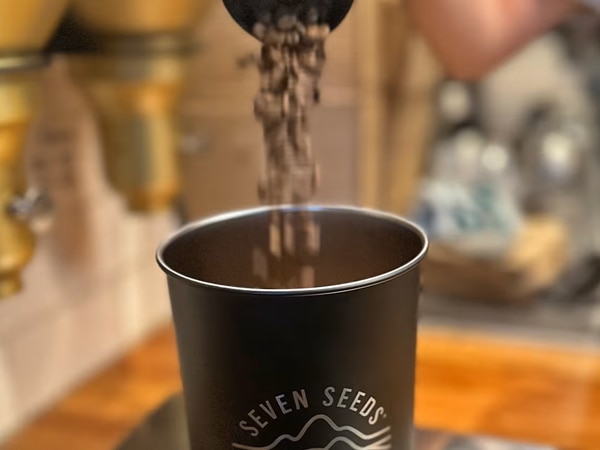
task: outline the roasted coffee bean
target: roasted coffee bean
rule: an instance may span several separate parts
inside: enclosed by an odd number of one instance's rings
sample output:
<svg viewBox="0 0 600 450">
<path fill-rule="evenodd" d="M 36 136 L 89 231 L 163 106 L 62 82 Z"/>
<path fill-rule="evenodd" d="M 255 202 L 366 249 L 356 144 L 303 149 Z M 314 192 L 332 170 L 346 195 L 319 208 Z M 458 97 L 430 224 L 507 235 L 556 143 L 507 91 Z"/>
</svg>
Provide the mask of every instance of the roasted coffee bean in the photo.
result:
<svg viewBox="0 0 600 450">
<path fill-rule="evenodd" d="M 277 23 L 277 28 L 282 31 L 286 31 L 293 30 L 296 26 L 298 22 L 298 20 L 295 16 L 291 15 L 287 15 L 280 18 Z"/>
</svg>

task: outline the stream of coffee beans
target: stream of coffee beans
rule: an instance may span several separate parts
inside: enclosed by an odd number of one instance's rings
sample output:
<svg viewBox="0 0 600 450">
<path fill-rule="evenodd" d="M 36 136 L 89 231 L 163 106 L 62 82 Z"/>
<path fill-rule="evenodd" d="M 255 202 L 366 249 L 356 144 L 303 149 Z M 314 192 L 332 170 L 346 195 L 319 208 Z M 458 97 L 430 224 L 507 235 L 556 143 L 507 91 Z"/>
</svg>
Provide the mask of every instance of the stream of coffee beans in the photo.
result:
<svg viewBox="0 0 600 450">
<path fill-rule="evenodd" d="M 260 75 L 260 90 L 255 99 L 254 109 L 257 119 L 262 123 L 265 147 L 265 170 L 259 185 L 259 198 L 264 205 L 286 205 L 305 206 L 313 199 L 318 187 L 318 166 L 312 150 L 309 132 L 309 109 L 319 102 L 319 83 L 325 63 L 325 41 L 329 34 L 329 27 L 318 23 L 316 10 L 303 21 L 294 16 L 285 16 L 273 23 L 268 20 L 255 24 L 253 33 L 262 43 L 261 55 L 256 62 Z M 261 287 L 272 289 L 314 287 L 315 283 L 314 261 L 320 250 L 320 228 L 309 211 L 273 212 L 270 219 L 268 252 L 257 248 L 255 255 L 255 275 L 260 279 Z"/>
</svg>

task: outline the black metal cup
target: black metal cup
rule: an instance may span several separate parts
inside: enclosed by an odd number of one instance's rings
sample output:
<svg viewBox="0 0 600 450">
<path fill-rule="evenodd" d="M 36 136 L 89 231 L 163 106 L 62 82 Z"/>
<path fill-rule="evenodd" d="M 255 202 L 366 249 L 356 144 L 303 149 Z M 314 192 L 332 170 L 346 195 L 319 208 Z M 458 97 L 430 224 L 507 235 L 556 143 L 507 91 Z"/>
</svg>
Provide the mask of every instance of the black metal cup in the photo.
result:
<svg viewBox="0 0 600 450">
<path fill-rule="evenodd" d="M 268 226 L 273 212 L 294 213 L 299 209 L 281 207 L 257 209 L 227 214 L 193 224 L 176 233 L 158 250 L 158 263 L 167 274 L 175 328 L 192 450 L 242 449 L 247 450 L 339 450 L 347 449 L 406 450 L 412 449 L 413 407 L 417 313 L 419 290 L 419 265 L 427 250 L 427 238 L 418 227 L 393 215 L 350 207 L 315 207 L 309 209 L 321 229 L 321 252 L 314 262 L 317 287 L 305 289 L 254 289 L 253 265 L 256 248 L 268 248 Z"/>
</svg>

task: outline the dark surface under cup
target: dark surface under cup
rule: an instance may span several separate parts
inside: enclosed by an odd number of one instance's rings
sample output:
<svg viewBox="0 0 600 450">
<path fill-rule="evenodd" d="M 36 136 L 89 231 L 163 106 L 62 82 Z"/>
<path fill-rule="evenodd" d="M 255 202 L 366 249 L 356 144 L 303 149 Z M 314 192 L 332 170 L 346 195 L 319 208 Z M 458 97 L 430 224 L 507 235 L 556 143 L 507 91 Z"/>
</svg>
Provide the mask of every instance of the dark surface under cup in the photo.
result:
<svg viewBox="0 0 600 450">
<path fill-rule="evenodd" d="M 310 208 L 321 229 L 321 252 L 315 263 L 317 287 L 308 289 L 268 290 L 255 288 L 252 263 L 256 247 L 267 248 L 269 219 L 272 209 L 259 209 L 220 216 L 188 226 L 167 241 L 159 250 L 158 261 L 168 276 L 192 450 L 242 449 L 289 450 L 353 448 L 385 450 L 411 450 L 417 310 L 419 290 L 419 264 L 426 252 L 427 240 L 417 227 L 394 216 L 353 208 Z M 285 213 L 294 214 L 299 209 L 287 208 Z"/>
</svg>

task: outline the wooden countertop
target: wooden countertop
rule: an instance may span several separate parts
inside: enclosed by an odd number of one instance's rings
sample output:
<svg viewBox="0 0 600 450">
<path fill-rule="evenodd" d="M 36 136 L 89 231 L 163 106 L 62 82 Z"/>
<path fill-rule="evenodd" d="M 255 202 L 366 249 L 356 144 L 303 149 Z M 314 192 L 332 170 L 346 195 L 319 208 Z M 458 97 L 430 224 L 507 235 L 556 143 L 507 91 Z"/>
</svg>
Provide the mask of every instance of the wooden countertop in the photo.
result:
<svg viewBox="0 0 600 450">
<path fill-rule="evenodd" d="M 462 433 L 486 434 L 557 445 L 566 450 L 598 450 L 600 446 L 600 355 L 592 352 L 557 349 L 496 340 L 491 338 L 440 331 L 424 330 L 420 335 L 418 358 L 416 404 L 416 423 L 421 427 L 441 429 Z M 17 435 L 2 449 L 7 450 L 113 450 L 148 413 L 181 388 L 180 384 L 173 331 L 170 327 L 158 333 L 115 365 L 77 390 Z"/>
</svg>

